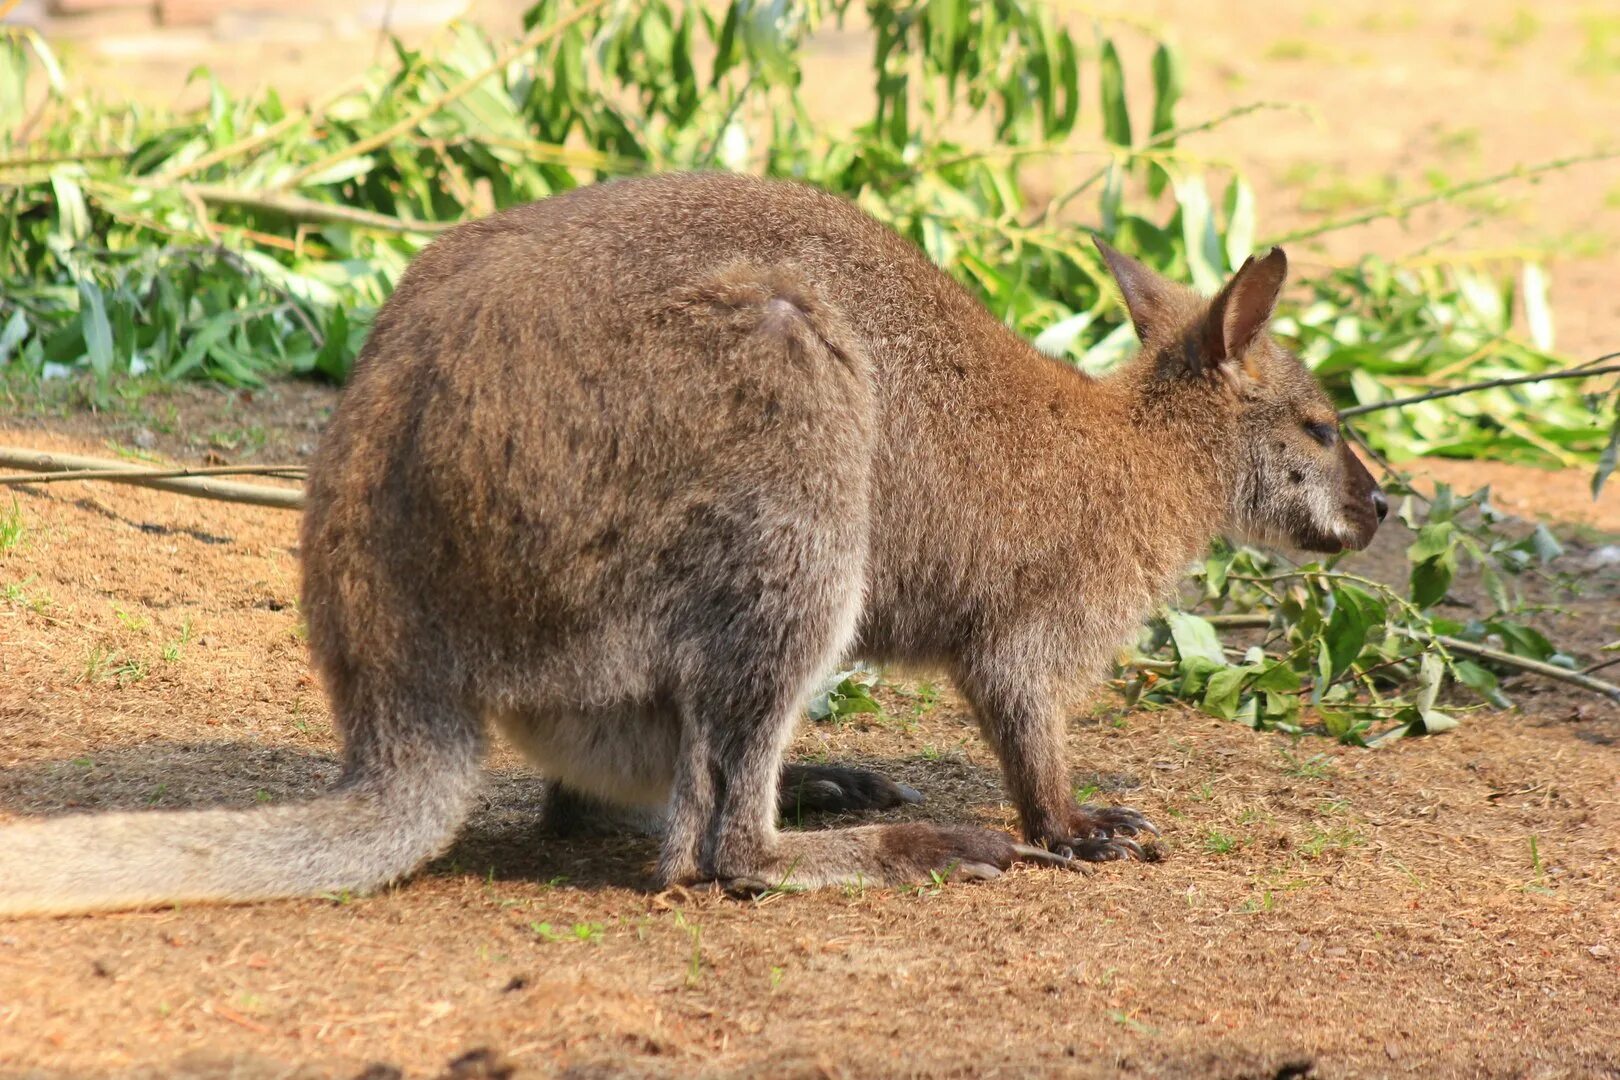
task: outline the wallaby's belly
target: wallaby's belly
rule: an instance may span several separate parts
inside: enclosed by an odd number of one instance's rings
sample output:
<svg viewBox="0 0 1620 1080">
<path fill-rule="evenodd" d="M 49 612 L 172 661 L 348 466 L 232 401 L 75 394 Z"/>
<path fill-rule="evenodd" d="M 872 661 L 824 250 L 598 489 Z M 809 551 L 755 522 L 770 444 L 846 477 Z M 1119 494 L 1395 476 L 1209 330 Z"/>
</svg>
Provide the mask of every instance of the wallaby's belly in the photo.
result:
<svg viewBox="0 0 1620 1080">
<path fill-rule="evenodd" d="M 497 726 L 543 776 L 561 782 L 576 791 L 625 806 L 662 806 L 668 802 L 679 748 L 678 723 L 674 713 L 639 704 L 568 715 L 543 715 L 504 710 L 492 716 Z"/>
</svg>

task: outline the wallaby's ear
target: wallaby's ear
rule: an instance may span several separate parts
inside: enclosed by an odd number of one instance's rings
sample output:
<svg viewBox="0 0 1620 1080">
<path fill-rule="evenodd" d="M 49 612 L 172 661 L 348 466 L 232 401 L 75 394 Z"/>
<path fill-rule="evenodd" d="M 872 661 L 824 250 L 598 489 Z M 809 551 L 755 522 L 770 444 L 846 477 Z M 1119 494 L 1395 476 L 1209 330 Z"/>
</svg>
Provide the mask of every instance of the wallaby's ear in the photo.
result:
<svg viewBox="0 0 1620 1080">
<path fill-rule="evenodd" d="M 1118 251 L 1099 237 L 1094 237 L 1094 242 L 1119 287 L 1138 337 L 1145 340 L 1150 333 L 1162 328 L 1161 323 L 1168 318 L 1172 319 L 1178 287 L 1137 260 Z"/>
<path fill-rule="evenodd" d="M 1271 319 L 1287 276 L 1287 260 L 1282 248 L 1274 247 L 1264 257 L 1257 259 L 1251 255 L 1211 303 L 1203 331 L 1200 361 L 1204 364 L 1222 366 L 1240 361 Z"/>
</svg>

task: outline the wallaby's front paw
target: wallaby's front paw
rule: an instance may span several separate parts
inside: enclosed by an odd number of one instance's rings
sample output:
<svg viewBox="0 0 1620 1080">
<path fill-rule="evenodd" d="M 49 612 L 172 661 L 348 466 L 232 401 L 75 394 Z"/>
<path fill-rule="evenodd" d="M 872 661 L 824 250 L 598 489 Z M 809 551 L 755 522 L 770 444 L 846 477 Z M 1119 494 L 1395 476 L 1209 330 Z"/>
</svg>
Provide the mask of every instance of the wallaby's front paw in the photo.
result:
<svg viewBox="0 0 1620 1080">
<path fill-rule="evenodd" d="M 907 804 L 921 803 L 924 799 L 918 791 L 873 771 L 833 765 L 788 764 L 783 769 L 779 798 L 779 814 L 790 822 L 802 813 L 856 812 L 888 809 Z"/>
<path fill-rule="evenodd" d="M 1148 860 L 1150 856 L 1141 845 L 1131 838 L 1143 834 L 1159 835 L 1159 829 L 1141 813 L 1129 807 L 1085 805 L 1073 808 L 1069 823 L 1069 836 L 1062 838 L 1047 838 L 1048 847 L 1056 853 L 1086 862 L 1100 862 L 1127 859 Z"/>
</svg>

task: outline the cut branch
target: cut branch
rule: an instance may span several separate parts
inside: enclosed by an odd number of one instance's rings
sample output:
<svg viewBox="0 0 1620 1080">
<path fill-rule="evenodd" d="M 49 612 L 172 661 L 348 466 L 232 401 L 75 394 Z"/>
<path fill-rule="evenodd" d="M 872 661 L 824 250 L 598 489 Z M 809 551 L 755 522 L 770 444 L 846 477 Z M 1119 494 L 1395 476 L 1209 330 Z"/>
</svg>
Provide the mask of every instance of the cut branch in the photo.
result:
<svg viewBox="0 0 1620 1080">
<path fill-rule="evenodd" d="M 251 466 L 227 467 L 217 472 L 211 469 L 153 468 L 127 465 L 104 459 L 0 446 L 0 466 L 56 475 L 36 477 L 0 477 L 0 484 L 35 483 L 67 478 L 62 473 L 78 473 L 77 479 L 97 479 L 146 487 L 202 498 L 282 509 L 301 509 L 305 499 L 301 490 L 237 483 L 216 478 L 230 470 L 241 476 L 253 468 L 263 475 L 286 474 L 295 466 Z"/>
</svg>

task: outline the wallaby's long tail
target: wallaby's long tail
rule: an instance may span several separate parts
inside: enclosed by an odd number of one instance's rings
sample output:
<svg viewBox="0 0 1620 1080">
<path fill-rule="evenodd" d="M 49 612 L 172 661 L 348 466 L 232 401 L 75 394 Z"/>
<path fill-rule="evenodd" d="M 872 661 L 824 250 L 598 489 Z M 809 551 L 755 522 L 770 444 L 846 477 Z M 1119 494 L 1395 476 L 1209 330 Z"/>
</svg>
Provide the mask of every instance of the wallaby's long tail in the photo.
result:
<svg viewBox="0 0 1620 1080">
<path fill-rule="evenodd" d="M 433 769 L 419 767 L 340 786 L 312 802 L 246 809 L 73 815 L 0 827 L 0 916 L 62 914 L 196 902 L 240 902 L 375 889 L 406 874 L 448 846 L 465 815 L 479 778 L 477 755 L 446 754 L 433 761 Z"/>
</svg>

